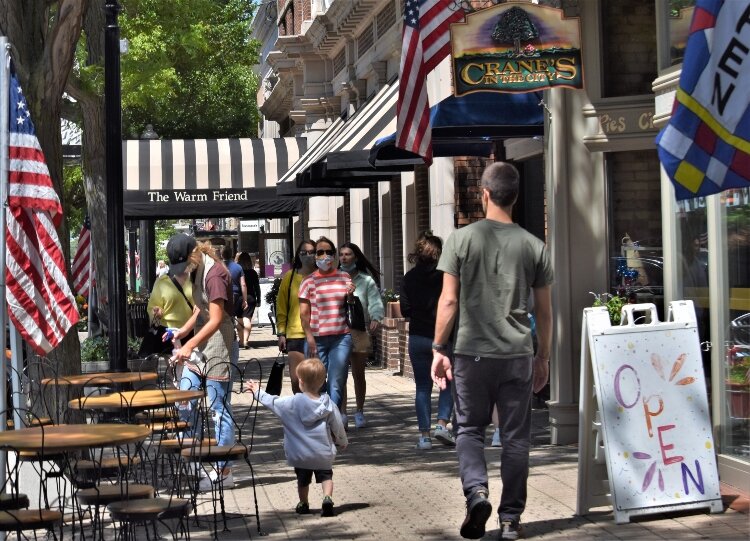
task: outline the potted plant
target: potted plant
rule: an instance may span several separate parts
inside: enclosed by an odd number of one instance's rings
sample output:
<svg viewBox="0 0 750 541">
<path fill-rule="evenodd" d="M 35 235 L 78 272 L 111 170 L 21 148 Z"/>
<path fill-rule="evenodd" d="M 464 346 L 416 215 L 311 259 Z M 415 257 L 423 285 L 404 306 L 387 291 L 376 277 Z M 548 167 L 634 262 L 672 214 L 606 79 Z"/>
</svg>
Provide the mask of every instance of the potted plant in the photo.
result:
<svg viewBox="0 0 750 541">
<path fill-rule="evenodd" d="M 592 305 L 593 307 L 603 306 L 607 308 L 609 315 L 610 321 L 613 326 L 619 325 L 621 320 L 621 311 L 623 306 L 628 302 L 626 296 L 618 294 L 613 295 L 608 293 L 597 294 L 593 292 L 589 292 L 594 296 L 595 299 Z"/>
<path fill-rule="evenodd" d="M 732 418 L 750 418 L 750 354 L 745 351 L 740 352 L 740 349 L 736 346 L 732 346 L 728 352 L 728 363 L 725 382 L 730 415 Z"/>
<path fill-rule="evenodd" d="M 81 369 L 82 373 L 95 373 L 108 371 L 110 367 L 108 343 L 108 336 L 87 337 L 81 344 Z M 137 338 L 128 338 L 128 346 L 127 350 L 128 366 L 133 371 L 151 371 L 156 370 L 157 360 L 155 359 L 148 366 L 144 366 L 144 360 L 139 358 L 137 353 L 139 349 L 141 339 Z"/>
<path fill-rule="evenodd" d="M 381 294 L 382 300 L 386 310 L 386 317 L 395 318 L 400 318 L 402 317 L 399 300 L 399 295 L 394 289 L 384 289 Z"/>
<path fill-rule="evenodd" d="M 81 369 L 82 373 L 90 373 L 103 372 L 109 370 L 108 349 L 108 338 L 105 336 L 87 337 L 81 344 Z"/>
</svg>

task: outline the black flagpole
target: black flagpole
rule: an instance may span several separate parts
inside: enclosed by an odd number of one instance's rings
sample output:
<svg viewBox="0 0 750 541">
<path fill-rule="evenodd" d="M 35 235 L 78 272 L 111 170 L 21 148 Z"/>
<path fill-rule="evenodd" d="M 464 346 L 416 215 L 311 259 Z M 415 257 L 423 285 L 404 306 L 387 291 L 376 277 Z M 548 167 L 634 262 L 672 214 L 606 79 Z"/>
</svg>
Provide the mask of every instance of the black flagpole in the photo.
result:
<svg viewBox="0 0 750 541">
<path fill-rule="evenodd" d="M 126 314 L 125 261 L 122 147 L 121 124 L 120 37 L 118 18 L 120 7 L 117 0 L 104 0 L 106 20 L 105 35 L 105 113 L 106 135 L 106 195 L 108 266 L 109 351 L 110 369 L 114 371 L 127 371 L 127 335 Z"/>
</svg>

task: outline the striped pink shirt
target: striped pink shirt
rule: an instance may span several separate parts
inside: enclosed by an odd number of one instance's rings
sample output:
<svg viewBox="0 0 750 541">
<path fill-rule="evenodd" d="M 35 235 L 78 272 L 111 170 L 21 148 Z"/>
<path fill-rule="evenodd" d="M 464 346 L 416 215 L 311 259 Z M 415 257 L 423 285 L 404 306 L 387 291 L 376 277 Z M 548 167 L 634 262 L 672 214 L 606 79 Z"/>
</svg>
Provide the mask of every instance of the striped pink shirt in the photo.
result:
<svg viewBox="0 0 750 541">
<path fill-rule="evenodd" d="M 313 336 L 327 336 L 345 334 L 350 333 L 344 316 L 343 305 L 351 279 L 348 273 L 338 270 L 331 274 L 323 276 L 317 270 L 305 278 L 300 285 L 298 298 L 310 301 L 311 311 L 310 325 Z"/>
</svg>

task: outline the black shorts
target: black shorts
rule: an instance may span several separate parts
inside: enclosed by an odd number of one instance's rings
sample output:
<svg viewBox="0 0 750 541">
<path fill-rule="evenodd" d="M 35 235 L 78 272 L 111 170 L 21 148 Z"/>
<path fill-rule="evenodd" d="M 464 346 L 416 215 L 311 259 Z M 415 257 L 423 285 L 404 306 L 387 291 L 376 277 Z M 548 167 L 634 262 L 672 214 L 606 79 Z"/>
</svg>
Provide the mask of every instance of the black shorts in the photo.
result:
<svg viewBox="0 0 750 541">
<path fill-rule="evenodd" d="M 241 315 L 236 317 L 240 317 L 250 319 L 252 319 L 253 316 L 255 311 L 256 306 L 256 302 L 254 300 L 248 299 L 248 304 L 247 308 L 244 309 Z"/>
<path fill-rule="evenodd" d="M 332 480 L 333 474 L 332 469 L 326 470 L 314 470 L 298 468 L 295 467 L 295 472 L 297 479 L 298 487 L 308 487 L 311 483 L 313 474 L 315 475 L 315 479 L 318 484 L 328 480 Z"/>
<path fill-rule="evenodd" d="M 306 340 L 304 339 L 286 339 L 287 352 L 296 352 L 300 353 L 305 354 Z"/>
<path fill-rule="evenodd" d="M 254 300 L 252 301 L 248 298 L 248 305 L 247 309 L 243 308 L 243 301 L 241 297 L 234 299 L 234 316 L 238 318 L 247 318 L 251 319 L 254 313 L 256 305 Z"/>
</svg>

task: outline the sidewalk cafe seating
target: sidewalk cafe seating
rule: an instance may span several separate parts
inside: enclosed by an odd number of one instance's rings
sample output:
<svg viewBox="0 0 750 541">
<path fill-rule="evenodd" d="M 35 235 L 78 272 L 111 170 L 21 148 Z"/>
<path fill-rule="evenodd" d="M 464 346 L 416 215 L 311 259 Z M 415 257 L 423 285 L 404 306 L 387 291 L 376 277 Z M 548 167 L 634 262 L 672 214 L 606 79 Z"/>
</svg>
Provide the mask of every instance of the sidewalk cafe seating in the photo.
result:
<svg viewBox="0 0 750 541">
<path fill-rule="evenodd" d="M 62 535 L 62 522 L 63 516 L 60 511 L 50 509 L 43 497 L 44 492 L 42 484 L 43 478 L 39 477 L 40 483 L 38 493 L 38 499 L 34 508 L 29 508 L 30 504 L 28 496 L 19 492 L 20 468 L 22 464 L 18 452 L 10 448 L 6 460 L 6 468 L 4 481 L 0 488 L 0 532 L 15 532 L 19 539 L 23 538 L 22 532 L 27 531 L 45 530 L 57 540 L 57 527 Z M 38 417 L 28 410 L 19 408 L 16 412 L 20 418 L 24 428 L 35 426 L 44 431 L 44 425 Z M 8 418 L 13 417 L 13 410 L 6 409 L 0 413 L 0 419 L 4 415 Z M 42 447 L 38 455 L 44 456 L 44 437 L 42 437 Z M 15 454 L 15 459 L 11 460 Z"/>
<path fill-rule="evenodd" d="M 211 367 L 209 372 L 202 374 L 201 379 L 204 388 L 206 379 L 215 374 L 229 373 L 232 383 L 231 389 L 226 398 L 231 404 L 232 412 L 231 421 L 235 436 L 235 443 L 231 445 L 216 445 L 216 434 L 210 437 L 212 427 L 221 431 L 222 426 L 214 427 L 212 411 L 215 405 L 209 403 L 209 396 L 196 403 L 192 419 L 193 425 L 193 445 L 183 448 L 180 453 L 184 463 L 182 473 L 190 478 L 197 472 L 203 476 L 214 476 L 220 480 L 223 464 L 243 459 L 249 467 L 253 492 L 258 534 L 262 535 L 256 489 L 255 474 L 251 458 L 258 407 L 257 403 L 242 404 L 237 400 L 232 400 L 232 395 L 239 397 L 246 392 L 245 380 L 249 377 L 253 379 L 262 379 L 261 363 L 256 359 L 252 359 L 241 368 L 236 364 L 228 362 L 217 363 Z M 227 523 L 228 519 L 224 503 L 225 490 L 232 487 L 225 487 L 223 481 L 212 482 L 209 495 L 213 519 L 214 538 L 218 537 L 219 514 L 225 532 L 229 530 Z M 198 520 L 199 495 L 198 484 L 194 482 L 186 484 L 190 489 L 196 521 Z"/>
</svg>

